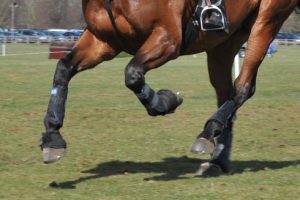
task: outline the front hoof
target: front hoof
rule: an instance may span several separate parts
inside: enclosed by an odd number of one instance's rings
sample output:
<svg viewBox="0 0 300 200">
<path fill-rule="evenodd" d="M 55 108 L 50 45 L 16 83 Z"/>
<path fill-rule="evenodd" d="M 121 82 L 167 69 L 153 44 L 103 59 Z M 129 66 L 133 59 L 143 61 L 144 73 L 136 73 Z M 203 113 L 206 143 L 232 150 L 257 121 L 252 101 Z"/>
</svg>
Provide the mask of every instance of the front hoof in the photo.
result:
<svg viewBox="0 0 300 200">
<path fill-rule="evenodd" d="M 211 154 L 213 153 L 215 148 L 215 144 L 211 141 L 205 138 L 201 137 L 200 137 L 198 138 L 197 138 L 195 142 L 193 144 L 191 150 L 191 152 L 195 153 L 206 154 Z"/>
<path fill-rule="evenodd" d="M 55 162 L 62 158 L 66 153 L 67 144 L 59 132 L 60 131 L 55 131 L 51 132 L 45 132 L 40 140 L 40 146 L 42 150 L 42 152 L 43 162 L 47 164 Z"/>
<path fill-rule="evenodd" d="M 224 173 L 221 168 L 221 167 L 215 164 L 208 162 L 206 162 L 201 164 L 199 170 L 195 173 L 197 173 L 197 176 L 206 177 L 214 177 L 222 175 L 224 175 Z"/>
<path fill-rule="evenodd" d="M 64 148 L 57 149 L 53 148 L 43 148 L 42 154 L 43 156 L 43 161 L 46 165 L 47 164 L 53 163 L 59 160 L 63 157 L 64 157 L 66 153 L 66 149 Z"/>
</svg>

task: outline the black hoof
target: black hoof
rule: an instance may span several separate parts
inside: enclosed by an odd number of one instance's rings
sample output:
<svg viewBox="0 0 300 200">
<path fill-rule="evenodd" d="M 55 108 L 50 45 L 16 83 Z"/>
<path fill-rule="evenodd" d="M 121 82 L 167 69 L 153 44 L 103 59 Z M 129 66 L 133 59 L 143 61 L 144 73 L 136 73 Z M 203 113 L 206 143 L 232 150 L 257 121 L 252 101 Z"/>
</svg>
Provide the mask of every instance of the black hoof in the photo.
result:
<svg viewBox="0 0 300 200">
<path fill-rule="evenodd" d="M 66 150 L 67 146 L 65 141 L 61 135 L 58 131 L 53 131 L 55 132 L 50 132 L 44 133 L 40 141 L 40 146 L 42 150 L 42 152 L 43 162 L 47 164 L 55 162 L 62 158 L 66 153 Z"/>
<path fill-rule="evenodd" d="M 222 171 L 221 167 L 215 164 L 208 162 L 206 162 L 201 164 L 199 170 L 196 172 L 197 176 L 206 177 L 213 177 L 220 176 L 226 174 Z"/>
<path fill-rule="evenodd" d="M 207 139 L 202 137 L 198 137 L 200 138 L 197 138 L 195 142 L 193 144 L 191 148 L 191 152 L 195 153 L 204 154 L 211 154 L 213 153 L 215 149 L 215 145 L 213 141 Z"/>
</svg>

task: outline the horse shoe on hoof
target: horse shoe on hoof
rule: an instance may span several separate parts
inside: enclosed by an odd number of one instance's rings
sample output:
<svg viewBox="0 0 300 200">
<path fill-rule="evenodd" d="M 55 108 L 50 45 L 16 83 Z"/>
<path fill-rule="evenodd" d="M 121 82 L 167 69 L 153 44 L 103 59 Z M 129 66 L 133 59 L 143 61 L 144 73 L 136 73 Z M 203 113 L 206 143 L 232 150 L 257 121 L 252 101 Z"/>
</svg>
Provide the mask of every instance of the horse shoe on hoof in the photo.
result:
<svg viewBox="0 0 300 200">
<path fill-rule="evenodd" d="M 205 162 L 200 165 L 200 167 L 196 173 L 197 175 L 195 176 L 208 177 L 213 177 L 222 175 L 226 174 L 222 171 L 221 167 L 215 164 L 209 162 Z"/>
<path fill-rule="evenodd" d="M 211 154 L 213 153 L 215 149 L 215 145 L 213 141 L 207 139 L 202 137 L 198 137 L 200 138 L 197 138 L 195 142 L 193 144 L 191 148 L 191 152 L 193 153 L 204 154 Z"/>
<path fill-rule="evenodd" d="M 66 153 L 66 149 L 64 148 L 57 149 L 53 148 L 43 148 L 42 154 L 43 156 L 43 161 L 46 165 L 47 164 L 53 163 L 59 160 L 63 157 L 64 157 Z"/>
</svg>

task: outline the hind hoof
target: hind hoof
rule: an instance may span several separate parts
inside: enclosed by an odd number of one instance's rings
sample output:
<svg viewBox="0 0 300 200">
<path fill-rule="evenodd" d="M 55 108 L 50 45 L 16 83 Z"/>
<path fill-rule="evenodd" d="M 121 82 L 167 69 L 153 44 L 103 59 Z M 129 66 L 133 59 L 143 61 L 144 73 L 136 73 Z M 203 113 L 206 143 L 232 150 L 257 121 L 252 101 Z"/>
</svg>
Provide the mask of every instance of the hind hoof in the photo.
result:
<svg viewBox="0 0 300 200">
<path fill-rule="evenodd" d="M 195 173 L 197 173 L 197 176 L 206 177 L 212 177 L 217 176 L 224 175 L 224 173 L 221 168 L 217 165 L 209 162 L 206 162 L 201 164 L 199 170 Z"/>
<path fill-rule="evenodd" d="M 191 150 L 191 152 L 201 154 L 211 154 L 213 153 L 215 148 L 215 144 L 209 140 L 206 139 L 202 137 L 198 138 L 197 138 L 195 142 L 193 144 Z"/>
<path fill-rule="evenodd" d="M 51 148 L 43 148 L 42 154 L 43 156 L 43 161 L 46 165 L 47 164 L 53 163 L 59 160 L 63 157 L 64 157 L 66 153 L 66 149 L 64 148 L 57 149 Z"/>
</svg>

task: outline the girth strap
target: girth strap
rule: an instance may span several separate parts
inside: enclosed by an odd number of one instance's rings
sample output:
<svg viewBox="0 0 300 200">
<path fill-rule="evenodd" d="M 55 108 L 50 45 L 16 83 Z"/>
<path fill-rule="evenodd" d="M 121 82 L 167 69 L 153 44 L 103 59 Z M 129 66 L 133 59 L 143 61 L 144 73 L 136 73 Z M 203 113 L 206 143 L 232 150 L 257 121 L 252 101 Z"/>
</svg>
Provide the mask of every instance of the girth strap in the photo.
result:
<svg viewBox="0 0 300 200">
<path fill-rule="evenodd" d="M 192 16 L 188 22 L 186 27 L 184 31 L 183 32 L 183 37 L 181 49 L 181 53 L 184 53 L 185 51 L 188 47 L 196 38 L 199 31 L 199 26 L 197 16 L 198 9 L 202 9 L 203 0 L 198 0 L 198 2 L 196 6 L 195 10 Z M 196 23 L 198 24 L 195 24 Z"/>
</svg>

